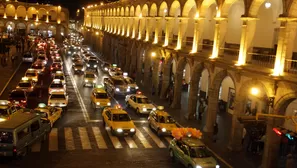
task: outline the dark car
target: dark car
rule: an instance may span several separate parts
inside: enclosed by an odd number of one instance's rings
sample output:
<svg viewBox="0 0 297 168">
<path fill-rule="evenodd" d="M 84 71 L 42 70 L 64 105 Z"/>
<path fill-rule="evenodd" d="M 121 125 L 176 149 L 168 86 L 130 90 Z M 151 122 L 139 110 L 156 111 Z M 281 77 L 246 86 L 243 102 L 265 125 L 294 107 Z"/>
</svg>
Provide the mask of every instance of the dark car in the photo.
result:
<svg viewBox="0 0 297 168">
<path fill-rule="evenodd" d="M 26 107 L 27 103 L 27 97 L 26 92 L 21 89 L 16 89 L 12 91 L 11 92 L 9 95 L 9 96 L 8 100 L 17 106 L 22 107 Z"/>
<path fill-rule="evenodd" d="M 33 63 L 34 61 L 34 57 L 32 53 L 28 52 L 24 54 L 23 57 L 23 62 L 28 62 Z"/>
<path fill-rule="evenodd" d="M 101 64 L 101 69 L 106 72 L 108 72 L 111 67 L 111 64 L 106 62 L 105 62 Z"/>
<path fill-rule="evenodd" d="M 53 63 L 51 66 L 51 72 L 53 76 L 57 71 L 63 71 L 63 66 L 59 63 Z"/>
<path fill-rule="evenodd" d="M 98 63 L 98 61 L 93 59 L 89 59 L 91 60 L 88 60 L 86 65 L 87 67 L 87 69 L 92 69 L 97 71 Z"/>
</svg>

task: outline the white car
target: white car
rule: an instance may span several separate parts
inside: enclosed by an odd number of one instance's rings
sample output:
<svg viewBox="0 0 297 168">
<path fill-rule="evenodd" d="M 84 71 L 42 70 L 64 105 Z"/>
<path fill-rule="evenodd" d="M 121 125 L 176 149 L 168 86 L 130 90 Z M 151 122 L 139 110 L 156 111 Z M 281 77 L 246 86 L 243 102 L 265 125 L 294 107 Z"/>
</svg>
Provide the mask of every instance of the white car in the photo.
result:
<svg viewBox="0 0 297 168">
<path fill-rule="evenodd" d="M 125 81 L 128 83 L 128 87 L 129 87 L 131 92 L 134 93 L 139 89 L 139 88 L 136 83 L 133 79 L 127 76 L 124 76 Z"/>
<path fill-rule="evenodd" d="M 37 61 L 44 63 L 42 64 L 45 65 L 46 65 L 48 60 L 46 56 L 44 54 L 40 54 L 39 56 L 38 54 Z"/>
<path fill-rule="evenodd" d="M 109 71 L 109 75 L 112 76 L 122 76 L 123 74 L 123 73 L 120 68 L 110 68 Z"/>
<path fill-rule="evenodd" d="M 132 108 L 135 109 L 137 114 L 148 114 L 152 111 L 157 109 L 156 108 L 148 98 L 140 93 L 141 92 L 137 92 L 137 94 L 135 94 L 127 95 L 125 99 L 126 103 L 127 106 Z"/>
<path fill-rule="evenodd" d="M 65 86 L 66 83 L 64 73 L 61 71 L 57 71 L 54 76 L 53 80 L 60 80 Z"/>
<path fill-rule="evenodd" d="M 52 94 L 54 92 L 66 92 L 66 85 L 64 85 L 60 79 L 54 79 L 50 86 L 49 87 L 49 91 L 48 89 L 49 94 Z"/>
<path fill-rule="evenodd" d="M 33 54 L 32 54 L 28 52 L 29 53 L 26 53 L 24 54 L 22 60 L 23 58 L 23 62 L 29 62 L 33 63 L 34 62 L 34 58 Z"/>
<path fill-rule="evenodd" d="M 49 97 L 48 102 L 48 106 L 54 107 L 58 107 L 67 108 L 68 102 L 68 94 L 67 96 L 66 92 L 52 92 L 52 93 Z"/>
</svg>

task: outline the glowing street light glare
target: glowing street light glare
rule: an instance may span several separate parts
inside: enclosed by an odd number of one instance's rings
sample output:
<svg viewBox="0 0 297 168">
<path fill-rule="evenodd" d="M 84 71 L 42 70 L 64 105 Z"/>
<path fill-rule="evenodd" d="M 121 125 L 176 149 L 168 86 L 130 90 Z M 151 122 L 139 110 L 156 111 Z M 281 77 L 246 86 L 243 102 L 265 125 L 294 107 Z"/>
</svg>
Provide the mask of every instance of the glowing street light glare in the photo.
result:
<svg viewBox="0 0 297 168">
<path fill-rule="evenodd" d="M 140 13 L 139 16 L 139 18 L 142 18 L 142 13 Z"/>
<path fill-rule="evenodd" d="M 151 54 L 152 57 L 155 57 L 156 55 L 155 51 L 154 53 L 153 51 Z"/>
<path fill-rule="evenodd" d="M 253 88 L 255 87 L 251 88 L 251 94 L 256 96 L 257 95 L 259 94 L 259 89 L 257 88 Z"/>
<path fill-rule="evenodd" d="M 271 7 L 271 3 L 270 2 L 266 2 L 265 4 L 265 8 L 268 9 Z"/>
</svg>

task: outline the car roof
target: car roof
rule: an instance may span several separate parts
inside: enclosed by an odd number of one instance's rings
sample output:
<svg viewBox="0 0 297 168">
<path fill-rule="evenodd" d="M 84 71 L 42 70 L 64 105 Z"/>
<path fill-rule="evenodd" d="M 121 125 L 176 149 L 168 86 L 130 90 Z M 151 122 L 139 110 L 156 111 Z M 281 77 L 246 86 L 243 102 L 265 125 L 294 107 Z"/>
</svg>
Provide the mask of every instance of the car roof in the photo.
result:
<svg viewBox="0 0 297 168">
<path fill-rule="evenodd" d="M 10 105 L 0 105 L 0 109 L 7 109 L 9 106 Z"/>
<path fill-rule="evenodd" d="M 3 122 L 0 122 L 0 130 L 3 129 L 14 129 L 27 122 L 35 118 L 41 117 L 37 115 L 37 114 L 28 112 L 22 113 L 24 112 L 17 112 L 13 115 L 15 116 L 10 118 L 10 119 Z"/>
<path fill-rule="evenodd" d="M 124 110 L 122 109 L 110 108 L 111 113 L 116 114 L 129 114 Z"/>
<path fill-rule="evenodd" d="M 95 76 L 95 73 L 90 71 L 86 71 L 85 74 L 94 74 Z"/>
<path fill-rule="evenodd" d="M 112 76 L 111 79 L 119 80 L 123 80 L 125 79 L 121 76 Z"/>
<path fill-rule="evenodd" d="M 11 93 L 14 92 L 21 92 L 25 93 L 26 92 L 21 89 L 15 89 L 11 91 Z"/>
<path fill-rule="evenodd" d="M 200 139 L 196 138 L 187 137 L 183 137 L 182 140 L 187 146 L 194 147 L 205 146 L 205 145 Z"/>
<path fill-rule="evenodd" d="M 135 97 L 140 98 L 148 98 L 144 95 L 140 94 L 134 94 Z"/>
<path fill-rule="evenodd" d="M 170 116 L 167 112 L 160 110 L 156 110 L 155 112 L 157 115 L 164 116 Z"/>
<path fill-rule="evenodd" d="M 36 70 L 32 69 L 29 69 L 25 72 L 27 73 L 28 72 L 32 72 L 37 73 Z"/>
<path fill-rule="evenodd" d="M 94 90 L 93 88 L 94 92 L 99 93 L 106 93 L 106 91 L 104 89 L 100 88 L 94 88 Z"/>
<path fill-rule="evenodd" d="M 52 95 L 65 95 L 66 93 L 62 91 L 57 92 L 55 91 L 50 94 Z"/>
</svg>

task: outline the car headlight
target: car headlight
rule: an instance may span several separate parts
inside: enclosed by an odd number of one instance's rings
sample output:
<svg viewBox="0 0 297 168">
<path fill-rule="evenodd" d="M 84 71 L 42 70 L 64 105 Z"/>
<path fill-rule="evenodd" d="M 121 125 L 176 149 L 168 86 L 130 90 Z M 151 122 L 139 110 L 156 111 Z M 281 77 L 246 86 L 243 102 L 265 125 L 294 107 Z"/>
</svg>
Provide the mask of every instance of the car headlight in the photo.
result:
<svg viewBox="0 0 297 168">
<path fill-rule="evenodd" d="M 87 63 L 87 67 L 90 67 L 89 63 L 88 65 Z"/>
<path fill-rule="evenodd" d="M 88 80 L 85 80 L 85 82 L 88 82 Z"/>
<path fill-rule="evenodd" d="M 109 102 L 106 104 L 109 106 L 112 104 Z"/>
<path fill-rule="evenodd" d="M 220 168 L 220 165 L 216 165 L 216 168 Z"/>
<path fill-rule="evenodd" d="M 121 90 L 118 88 L 114 89 L 119 92 Z"/>
<path fill-rule="evenodd" d="M 135 132 L 135 130 L 136 129 L 132 128 L 131 127 L 130 132 Z"/>
<path fill-rule="evenodd" d="M 135 89 L 139 89 L 138 85 L 137 87 L 136 85 Z"/>
<path fill-rule="evenodd" d="M 166 128 L 162 128 L 161 130 L 162 132 L 166 132 Z"/>
<path fill-rule="evenodd" d="M 116 130 L 118 133 L 122 133 L 124 131 L 120 128 L 119 128 Z"/>
<path fill-rule="evenodd" d="M 130 92 L 130 88 L 129 89 L 128 87 L 127 92 Z"/>
<path fill-rule="evenodd" d="M 93 83 L 96 83 L 96 80 L 93 80 Z"/>
<path fill-rule="evenodd" d="M 104 70 L 107 71 L 108 71 L 108 68 L 105 67 Z"/>
<path fill-rule="evenodd" d="M 197 164 L 196 168 L 202 168 L 202 166 L 198 165 Z"/>
<path fill-rule="evenodd" d="M 143 111 L 147 111 L 147 108 L 143 108 Z"/>
<path fill-rule="evenodd" d="M 69 52 L 68 50 L 68 54 L 71 54 L 70 50 Z"/>
<path fill-rule="evenodd" d="M 155 111 L 157 109 L 155 108 L 151 109 Z"/>
<path fill-rule="evenodd" d="M 87 48 L 87 50 L 90 50 L 90 48 Z"/>
<path fill-rule="evenodd" d="M 100 105 L 100 102 L 96 102 L 96 105 Z"/>
<path fill-rule="evenodd" d="M 94 65 L 94 67 L 97 67 L 97 65 Z"/>
<path fill-rule="evenodd" d="M 75 68 L 75 72 L 76 71 L 79 69 Z"/>
</svg>

